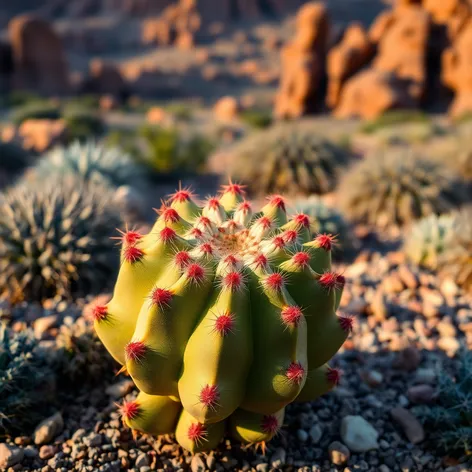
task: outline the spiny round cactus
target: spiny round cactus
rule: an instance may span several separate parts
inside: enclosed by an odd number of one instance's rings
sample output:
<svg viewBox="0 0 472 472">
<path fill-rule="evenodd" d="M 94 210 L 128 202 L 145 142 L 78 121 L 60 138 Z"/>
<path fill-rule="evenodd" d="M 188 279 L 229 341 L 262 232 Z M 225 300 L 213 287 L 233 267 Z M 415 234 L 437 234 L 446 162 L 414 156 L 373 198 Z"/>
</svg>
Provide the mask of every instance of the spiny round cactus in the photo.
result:
<svg viewBox="0 0 472 472">
<path fill-rule="evenodd" d="M 438 268 L 438 261 L 442 253 L 448 248 L 450 244 L 454 244 L 454 240 L 453 236 L 455 227 L 457 223 L 457 217 L 456 213 L 438 216 L 436 215 L 431 215 L 420 220 L 414 223 L 406 237 L 403 249 L 408 259 L 418 265 L 433 269 Z"/>
<path fill-rule="evenodd" d="M 25 300 L 40 300 L 51 297 L 70 298 L 75 295 L 82 295 L 102 290 L 109 284 L 119 264 L 119 257 L 109 238 L 109 225 L 118 227 L 122 224 L 119 215 L 111 203 L 112 196 L 106 188 L 74 179 L 66 179 L 56 176 L 41 184 L 21 184 L 8 190 L 0 199 L 0 296 L 5 295 L 12 301 Z"/>
<path fill-rule="evenodd" d="M 270 130 L 256 133 L 243 140 L 235 149 L 230 164 L 229 175 L 246 183 L 251 193 L 255 195 L 265 195 L 269 193 L 282 193 L 294 195 L 324 194 L 333 190 L 340 172 L 348 164 L 349 156 L 346 151 L 316 134 L 309 128 L 287 125 L 276 127 Z"/>
<path fill-rule="evenodd" d="M 451 236 L 452 244 L 447 245 L 439 260 L 439 265 L 443 274 L 452 277 L 454 281 L 472 293 L 472 207 L 468 207 L 457 214 L 457 222 L 453 233 Z"/>
<path fill-rule="evenodd" d="M 124 420 L 131 428 L 151 434 L 175 433 L 180 446 L 193 452 L 209 450 L 219 443 L 227 427 L 233 437 L 250 444 L 269 441 L 282 425 L 285 407 L 292 402 L 312 400 L 331 389 L 338 381 L 340 373 L 326 364 L 347 339 L 352 326 L 352 317 L 335 315 L 345 282 L 344 276 L 331 270 L 332 235 L 322 234 L 312 239 L 307 215 L 299 213 L 288 220 L 283 197 L 273 195 L 259 213 L 254 213 L 240 185 L 229 183 L 218 197 L 209 198 L 201 209 L 188 190 L 178 190 L 161 209 L 159 217 L 149 234 L 124 232 L 120 269 L 113 297 L 107 305 L 94 307 L 95 327 L 100 338 L 112 355 L 128 372 L 141 392 L 135 401 L 124 405 L 122 409 Z"/>
<path fill-rule="evenodd" d="M 142 167 L 134 162 L 131 157 L 118 148 L 110 147 L 91 141 L 84 143 L 77 141 L 66 147 L 59 147 L 55 148 L 42 158 L 34 170 L 38 178 L 47 177 L 53 174 L 58 174 L 64 176 L 70 175 L 79 177 L 86 181 L 108 185 L 114 189 L 122 185 L 139 185 L 145 175 Z"/>
<path fill-rule="evenodd" d="M 338 189 L 339 201 L 344 213 L 353 220 L 363 223 L 384 227 L 389 226 L 402 226 L 427 215 L 448 213 L 467 201 L 467 196 L 463 184 L 458 177 L 439 164 L 404 152 L 395 152 L 382 155 L 372 155 L 357 164 L 346 174 Z"/>
<path fill-rule="evenodd" d="M 293 205 L 293 210 L 297 213 L 303 213 L 308 215 L 312 224 L 311 228 L 313 235 L 324 233 L 333 234 L 336 238 L 336 247 L 332 254 L 334 259 L 342 259 L 342 256 L 355 250 L 358 245 L 358 241 L 352 231 L 349 224 L 340 212 L 335 209 L 325 205 L 321 198 L 313 194 L 310 198 L 296 200 Z"/>
<path fill-rule="evenodd" d="M 4 325 L 0 325 L 0 436 L 16 432 L 25 433 L 25 429 L 31 428 L 40 421 L 47 412 L 48 404 L 54 398 L 55 390 L 55 374 L 47 364 L 44 357 L 40 354 L 37 343 L 31 331 L 27 330 L 20 333 L 16 333 L 8 329 Z"/>
</svg>

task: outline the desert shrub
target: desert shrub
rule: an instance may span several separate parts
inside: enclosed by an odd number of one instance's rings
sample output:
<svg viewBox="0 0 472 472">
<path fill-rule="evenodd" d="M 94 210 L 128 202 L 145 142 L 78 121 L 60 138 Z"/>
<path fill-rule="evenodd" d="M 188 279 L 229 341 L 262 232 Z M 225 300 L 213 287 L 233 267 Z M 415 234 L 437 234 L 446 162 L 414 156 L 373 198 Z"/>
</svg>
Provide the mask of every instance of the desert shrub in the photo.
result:
<svg viewBox="0 0 472 472">
<path fill-rule="evenodd" d="M 110 145 L 118 145 L 133 157 L 135 161 L 146 166 L 155 173 L 161 175 L 177 173 L 194 173 L 203 170 L 208 156 L 213 148 L 213 143 L 203 135 L 199 134 L 184 136 L 179 130 L 146 126 L 140 129 L 137 134 L 131 133 L 115 132 L 110 135 L 108 141 Z"/>
<path fill-rule="evenodd" d="M 241 120 L 245 123 L 255 128 L 262 129 L 268 128 L 272 124 L 273 120 L 272 114 L 270 111 L 251 109 L 253 110 L 245 110 L 240 113 Z"/>
<path fill-rule="evenodd" d="M 11 114 L 11 121 L 17 126 L 29 119 L 46 119 L 55 120 L 61 118 L 61 111 L 59 106 L 49 102 L 45 101 L 43 102 L 36 102 L 28 103 L 22 106 L 16 107 Z"/>
<path fill-rule="evenodd" d="M 105 125 L 102 118 L 98 113 L 79 107 L 69 107 L 65 109 L 63 116 L 67 125 L 67 133 L 68 139 L 73 142 L 77 140 L 84 141 L 92 139 L 90 138 L 101 136 L 105 131 Z"/>
<path fill-rule="evenodd" d="M 372 134 L 381 129 L 391 126 L 398 125 L 402 125 L 406 123 L 429 123 L 431 118 L 425 113 L 418 110 L 393 110 L 387 112 L 376 119 L 365 122 L 361 127 L 361 132 L 368 134 Z"/>
</svg>

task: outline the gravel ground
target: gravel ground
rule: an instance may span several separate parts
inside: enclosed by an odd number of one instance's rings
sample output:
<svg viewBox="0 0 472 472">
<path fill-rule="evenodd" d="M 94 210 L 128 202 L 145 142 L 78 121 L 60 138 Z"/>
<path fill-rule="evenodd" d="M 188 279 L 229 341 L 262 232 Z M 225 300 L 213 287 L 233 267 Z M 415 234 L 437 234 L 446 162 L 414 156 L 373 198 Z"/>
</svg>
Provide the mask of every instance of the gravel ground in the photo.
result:
<svg viewBox="0 0 472 472">
<path fill-rule="evenodd" d="M 270 443 L 265 455 L 253 448 L 244 448 L 236 442 L 225 440 L 217 450 L 207 455 L 192 455 L 182 451 L 170 436 L 156 438 L 135 434 L 122 425 L 117 406 L 124 398 L 131 399 L 136 393 L 130 380 L 123 376 L 105 381 L 91 389 L 81 390 L 64 402 L 62 410 L 37 428 L 32 435 L 7 439 L 0 447 L 0 463 L 8 464 L 7 471 L 132 471 L 169 470 L 198 472 L 206 470 L 255 471 L 369 471 L 373 472 L 442 471 L 454 472 L 471 470 L 438 455 L 428 443 L 427 433 L 412 412 L 412 407 L 434 401 L 437 375 L 443 370 L 453 369 L 455 356 L 462 347 L 472 348 L 472 312 L 469 298 L 451 281 L 441 281 L 434 274 L 408 266 L 400 252 L 383 250 L 399 244 L 378 243 L 379 250 L 363 250 L 352 264 L 340 267 L 348 280 L 341 310 L 356 316 L 353 334 L 332 363 L 343 373 L 339 387 L 313 403 L 295 404 L 288 407 L 283 431 Z M 85 300 L 76 306 L 22 306 L 9 314 L 12 326 L 19 330 L 26 324 L 34 325 L 37 336 L 47 341 L 52 338 L 65 315 L 75 318 L 82 316 Z"/>
</svg>

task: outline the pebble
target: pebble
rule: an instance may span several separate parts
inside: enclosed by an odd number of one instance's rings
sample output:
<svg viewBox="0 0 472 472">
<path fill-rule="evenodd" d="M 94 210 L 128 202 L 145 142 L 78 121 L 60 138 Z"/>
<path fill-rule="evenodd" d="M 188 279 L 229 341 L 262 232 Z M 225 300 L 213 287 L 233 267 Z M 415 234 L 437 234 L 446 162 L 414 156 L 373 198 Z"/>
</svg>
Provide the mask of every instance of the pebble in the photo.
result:
<svg viewBox="0 0 472 472">
<path fill-rule="evenodd" d="M 436 378 L 436 373 L 434 369 L 428 368 L 420 368 L 416 371 L 414 381 L 417 384 L 432 384 L 435 382 Z"/>
<path fill-rule="evenodd" d="M 316 444 L 320 441 L 321 438 L 323 433 L 321 427 L 317 424 L 316 424 L 312 426 L 309 431 L 309 435 L 313 443 Z"/>
<path fill-rule="evenodd" d="M 56 449 L 54 446 L 50 445 L 42 445 L 39 451 L 39 457 L 44 460 L 49 459 L 55 455 Z"/>
<path fill-rule="evenodd" d="M 336 465 L 343 465 L 347 463 L 350 457 L 350 452 L 348 448 L 343 444 L 337 441 L 334 441 L 329 445 L 328 450 L 329 457 L 331 462 Z"/>
<path fill-rule="evenodd" d="M 308 440 L 309 436 L 307 432 L 304 430 L 300 429 L 298 430 L 297 431 L 297 437 L 301 442 L 305 442 Z"/>
<path fill-rule="evenodd" d="M 33 435 L 34 443 L 37 445 L 45 444 L 51 442 L 57 435 L 61 433 L 64 426 L 63 419 L 61 413 L 58 412 L 53 415 L 40 423 L 35 430 Z"/>
<path fill-rule="evenodd" d="M 57 326 L 58 320 L 58 315 L 50 315 L 48 316 L 44 316 L 39 318 L 35 321 L 33 326 L 35 338 L 39 339 L 43 338 L 47 331 L 53 327 Z"/>
<path fill-rule="evenodd" d="M 423 427 L 416 417 L 409 411 L 401 407 L 397 407 L 392 409 L 390 413 L 394 421 L 399 424 L 409 441 L 413 444 L 417 444 L 423 441 L 425 437 L 425 433 Z"/>
<path fill-rule="evenodd" d="M 343 441 L 352 452 L 365 452 L 374 449 L 378 449 L 379 446 L 377 440 L 379 435 L 375 428 L 361 416 L 353 416 L 349 415 L 349 416 L 344 417 L 341 423 L 341 437 Z"/>
<path fill-rule="evenodd" d="M 192 472 L 204 472 L 205 470 L 205 464 L 200 455 L 196 453 L 192 458 L 190 466 Z"/>
<path fill-rule="evenodd" d="M 374 370 L 370 370 L 366 372 L 365 379 L 368 385 L 372 387 L 376 387 L 382 384 L 383 380 L 383 374 L 379 372 Z"/>
<path fill-rule="evenodd" d="M 286 464 L 286 453 L 285 449 L 281 448 L 277 448 L 273 454 L 272 453 L 271 462 L 272 467 L 277 468 L 279 468 Z"/>
<path fill-rule="evenodd" d="M 412 346 L 408 346 L 408 347 L 404 349 L 399 353 L 399 357 L 398 361 L 399 367 L 407 371 L 412 371 L 418 368 L 421 361 L 421 355 L 416 347 Z"/>
<path fill-rule="evenodd" d="M 0 443 L 0 469 L 5 470 L 10 467 L 14 466 L 22 461 L 24 457 L 24 453 L 23 449 L 14 446 L 9 444 L 4 443 Z"/>
<path fill-rule="evenodd" d="M 266 463 L 260 463 L 256 465 L 256 470 L 259 472 L 268 472 L 269 468 L 269 465 Z"/>
<path fill-rule="evenodd" d="M 121 398 L 131 392 L 134 386 L 133 381 L 126 379 L 114 384 L 113 384 L 106 388 L 105 393 L 115 399 Z"/>
<path fill-rule="evenodd" d="M 407 396 L 410 402 L 419 404 L 430 403 L 432 402 L 435 396 L 435 389 L 431 385 L 423 384 L 413 386 L 409 387 L 407 392 Z"/>
</svg>

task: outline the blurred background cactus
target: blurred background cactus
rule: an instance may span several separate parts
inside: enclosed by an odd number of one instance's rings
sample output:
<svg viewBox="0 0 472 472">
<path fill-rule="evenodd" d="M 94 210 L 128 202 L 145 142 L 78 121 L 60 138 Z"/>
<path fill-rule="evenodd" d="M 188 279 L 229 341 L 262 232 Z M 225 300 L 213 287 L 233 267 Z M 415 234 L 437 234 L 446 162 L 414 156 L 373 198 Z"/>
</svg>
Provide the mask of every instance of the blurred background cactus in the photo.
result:
<svg viewBox="0 0 472 472">
<path fill-rule="evenodd" d="M 233 437 L 246 443 L 270 441 L 282 425 L 285 407 L 294 401 L 311 401 L 330 390 L 339 381 L 339 372 L 327 364 L 348 337 L 352 327 L 352 318 L 336 315 L 345 281 L 344 277 L 331 269 L 331 252 L 334 237 L 328 234 L 320 234 L 313 239 L 308 215 L 299 213 L 289 220 L 284 199 L 274 195 L 260 212 L 254 214 L 241 186 L 230 183 L 221 190 L 220 197 L 210 197 L 203 207 L 198 207 L 188 190 L 178 190 L 161 209 L 155 225 L 146 236 L 132 230 L 123 234 L 120 270 L 111 302 L 94 308 L 95 329 L 112 356 L 126 369 L 141 392 L 136 400 L 122 405 L 123 420 L 132 428 L 150 434 L 165 434 L 175 432 L 179 445 L 192 452 L 208 451 L 221 441 L 227 425 Z"/>
<path fill-rule="evenodd" d="M 235 146 L 229 168 L 227 172 L 233 178 L 246 184 L 250 193 L 254 195 L 263 195 L 269 193 L 278 193 L 292 195 L 324 194 L 333 190 L 340 174 L 349 161 L 350 154 L 344 149 L 318 135 L 315 130 L 310 127 L 302 127 L 291 125 L 281 125 L 251 135 Z"/>
<path fill-rule="evenodd" d="M 91 140 L 85 143 L 75 142 L 66 147 L 57 147 L 41 158 L 38 164 L 33 170 L 33 178 L 40 180 L 55 175 L 65 178 L 69 176 L 81 179 L 86 182 L 104 184 L 114 189 L 122 185 L 134 185 L 138 187 L 142 185 L 145 174 L 144 169 L 133 161 L 131 157 L 120 149 L 115 147 L 108 147 Z"/>
<path fill-rule="evenodd" d="M 42 300 L 50 297 L 71 298 L 105 289 L 117 269 L 119 261 L 118 253 L 110 239 L 110 232 L 122 225 L 117 209 L 111 203 L 113 196 L 106 188 L 90 183 L 86 184 L 80 180 L 56 175 L 43 182 L 19 184 L 0 196 L 0 294 L 5 295 L 11 300 Z"/>
<path fill-rule="evenodd" d="M 332 255 L 335 260 L 340 260 L 352 256 L 359 247 L 359 243 L 350 224 L 338 210 L 327 205 L 323 201 L 319 196 L 313 195 L 308 198 L 296 200 L 291 207 L 295 213 L 303 213 L 310 217 L 312 225 L 311 229 L 314 236 L 321 233 L 333 234 L 336 238 L 336 243 L 333 248 Z"/>
<path fill-rule="evenodd" d="M 38 349 L 38 345 L 31 331 L 27 330 L 20 333 L 16 333 L 0 324 L 0 436 L 19 432 L 24 433 L 28 431 L 40 421 L 48 409 L 48 405 L 54 397 L 55 391 L 55 376 Z"/>
<path fill-rule="evenodd" d="M 450 246 L 455 244 L 454 240 L 455 228 L 458 218 L 456 213 L 437 216 L 438 215 L 432 215 L 423 218 L 413 224 L 405 238 L 403 249 L 408 259 L 417 265 L 426 267 L 433 270 L 438 268 L 438 262 L 441 256 Z"/>
<path fill-rule="evenodd" d="M 456 209 L 468 201 L 468 197 L 464 183 L 457 175 L 438 163 L 402 151 L 380 154 L 374 154 L 357 163 L 344 177 L 338 188 L 339 204 L 345 215 L 354 221 L 383 228 L 389 226 L 403 226 L 430 214 L 444 214 Z"/>
<path fill-rule="evenodd" d="M 465 288 L 468 292 L 472 293 L 472 207 L 469 206 L 461 211 L 457 216 L 457 220 L 454 231 L 452 235 L 451 244 L 447 244 L 439 260 L 440 273 L 453 279 L 456 283 Z"/>
</svg>

